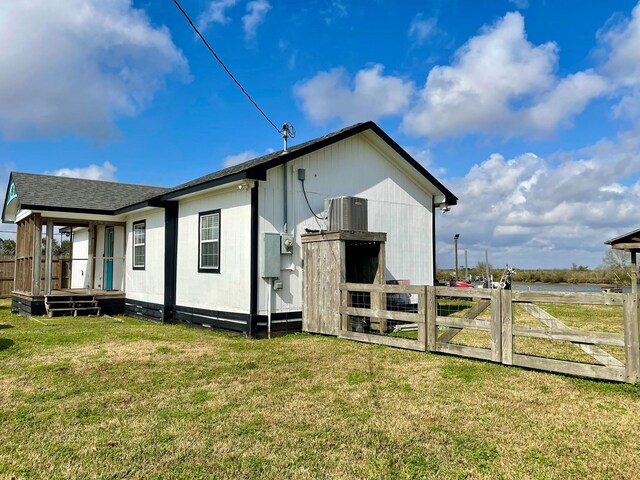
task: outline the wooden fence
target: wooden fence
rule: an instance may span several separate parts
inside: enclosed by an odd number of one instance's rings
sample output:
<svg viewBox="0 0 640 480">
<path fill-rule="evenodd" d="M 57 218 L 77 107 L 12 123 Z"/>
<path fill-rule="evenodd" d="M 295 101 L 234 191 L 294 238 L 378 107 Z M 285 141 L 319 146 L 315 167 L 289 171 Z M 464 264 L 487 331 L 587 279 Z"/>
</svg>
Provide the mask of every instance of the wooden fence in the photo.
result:
<svg viewBox="0 0 640 480">
<path fill-rule="evenodd" d="M 14 257 L 4 256 L 0 256 L 0 298 L 5 298 L 9 297 L 14 289 L 15 261 Z M 68 288 L 70 280 L 70 261 L 67 259 L 54 258 L 52 261 L 52 289 Z M 42 272 L 42 281 L 44 281 L 44 260 L 43 258 L 41 271 Z"/>
<path fill-rule="evenodd" d="M 628 294 L 534 292 L 423 286 L 380 285 L 342 283 L 341 288 L 341 322 L 339 336 L 348 339 L 422 351 L 439 352 L 529 368 L 579 376 L 632 383 L 640 380 L 640 347 L 638 327 L 638 301 L 636 295 Z M 563 305 L 572 305 L 576 310 L 582 306 L 607 306 L 616 319 L 601 323 L 609 332 L 592 331 L 577 325 L 571 326 L 548 312 Z M 516 347 L 516 342 L 542 341 L 552 346 L 538 349 Z M 556 355 L 556 348 L 562 349 L 563 355 Z"/>
</svg>

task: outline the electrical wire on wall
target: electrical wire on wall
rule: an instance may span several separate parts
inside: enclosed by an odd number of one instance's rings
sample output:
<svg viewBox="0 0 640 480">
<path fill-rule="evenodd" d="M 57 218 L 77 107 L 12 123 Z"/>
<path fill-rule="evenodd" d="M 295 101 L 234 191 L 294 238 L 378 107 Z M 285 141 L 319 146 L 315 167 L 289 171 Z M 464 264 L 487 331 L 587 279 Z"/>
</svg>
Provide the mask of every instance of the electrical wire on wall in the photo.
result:
<svg viewBox="0 0 640 480">
<path fill-rule="evenodd" d="M 317 220 L 322 220 L 326 222 L 326 218 L 317 215 L 312 208 L 308 199 L 305 188 L 305 180 L 301 180 L 303 195 L 305 199 L 307 205 L 315 220 L 318 225 L 319 229 L 322 230 L 322 226 L 321 226 L 319 221 Z M 326 229 L 326 224 L 325 227 Z"/>
</svg>

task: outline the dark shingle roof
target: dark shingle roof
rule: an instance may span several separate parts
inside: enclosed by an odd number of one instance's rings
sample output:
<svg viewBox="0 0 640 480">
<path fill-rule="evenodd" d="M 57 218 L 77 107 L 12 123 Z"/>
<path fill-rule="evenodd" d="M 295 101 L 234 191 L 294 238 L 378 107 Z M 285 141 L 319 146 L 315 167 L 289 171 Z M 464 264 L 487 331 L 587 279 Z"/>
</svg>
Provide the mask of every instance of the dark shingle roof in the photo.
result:
<svg viewBox="0 0 640 480">
<path fill-rule="evenodd" d="M 376 134 L 412 166 L 444 195 L 447 203 L 453 205 L 457 204 L 457 197 L 403 149 L 373 121 L 356 124 L 331 133 L 291 147 L 285 153 L 281 150 L 248 161 L 201 177 L 173 188 L 164 194 L 164 198 L 170 198 L 175 197 L 198 188 L 198 186 L 207 187 L 216 183 L 222 183 L 225 178 L 233 179 L 243 174 L 248 178 L 258 178 L 257 173 L 274 167 L 313 152 L 344 139 L 368 130 L 372 131 Z"/>
<path fill-rule="evenodd" d="M 446 204 L 453 205 L 457 204 L 457 198 L 420 164 L 403 149 L 376 124 L 370 121 L 353 125 L 321 137 L 290 147 L 287 152 L 277 151 L 204 176 L 170 189 L 158 187 L 109 182 L 14 172 L 12 176 L 22 208 L 55 210 L 112 214 L 120 214 L 144 206 L 149 202 L 167 200 L 214 186 L 245 178 L 265 180 L 267 170 L 313 152 L 344 139 L 366 131 L 371 131 L 378 135 L 385 143 L 412 166 L 423 177 L 444 195 Z"/>
<path fill-rule="evenodd" d="M 209 174 L 177 186 L 171 189 L 168 193 L 180 191 L 184 189 L 206 183 L 215 180 L 234 175 L 251 169 L 255 167 L 259 167 L 278 159 L 285 159 L 286 155 L 287 161 L 293 157 L 299 157 L 298 153 L 316 145 L 324 143 L 332 143 L 335 138 L 364 125 L 364 123 L 360 123 L 328 134 L 294 146 L 289 147 L 286 154 L 283 154 L 283 150 L 277 151 Z"/>
<path fill-rule="evenodd" d="M 20 202 L 23 208 L 30 208 L 45 207 L 49 209 L 54 209 L 80 211 L 91 211 L 111 213 L 120 208 L 146 200 L 160 195 L 169 189 L 166 188 L 83 179 L 25 173 L 13 172 L 12 176 Z"/>
</svg>

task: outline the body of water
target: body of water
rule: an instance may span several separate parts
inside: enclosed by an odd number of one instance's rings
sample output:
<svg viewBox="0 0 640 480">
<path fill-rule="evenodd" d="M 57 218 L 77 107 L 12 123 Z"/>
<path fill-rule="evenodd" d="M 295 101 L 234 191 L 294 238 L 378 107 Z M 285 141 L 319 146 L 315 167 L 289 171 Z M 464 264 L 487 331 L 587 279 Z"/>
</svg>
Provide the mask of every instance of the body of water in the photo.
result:
<svg viewBox="0 0 640 480">
<path fill-rule="evenodd" d="M 536 283 L 526 283 L 514 282 L 512 286 L 512 290 L 528 291 L 577 292 L 594 292 L 598 293 L 602 292 L 602 287 L 596 285 L 574 284 L 558 284 Z M 623 293 L 630 293 L 630 287 L 623 287 Z"/>
</svg>

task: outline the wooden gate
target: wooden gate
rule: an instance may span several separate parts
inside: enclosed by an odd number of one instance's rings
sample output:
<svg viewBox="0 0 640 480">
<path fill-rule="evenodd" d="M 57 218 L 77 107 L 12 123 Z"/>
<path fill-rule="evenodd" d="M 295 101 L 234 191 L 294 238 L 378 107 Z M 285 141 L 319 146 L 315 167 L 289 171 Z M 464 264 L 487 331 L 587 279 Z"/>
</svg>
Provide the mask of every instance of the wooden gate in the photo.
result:
<svg viewBox="0 0 640 480">
<path fill-rule="evenodd" d="M 636 295 L 628 294 L 532 292 L 423 286 L 379 285 L 344 283 L 340 285 L 341 297 L 341 324 L 338 336 L 342 338 L 415 350 L 443 353 L 559 373 L 617 381 L 634 382 L 640 380 L 640 343 L 638 329 L 638 300 Z M 588 325 L 575 320 L 563 322 L 553 311 L 563 309 L 568 316 L 584 307 L 601 309 L 595 312 L 609 319 L 600 322 L 593 318 Z"/>
</svg>

